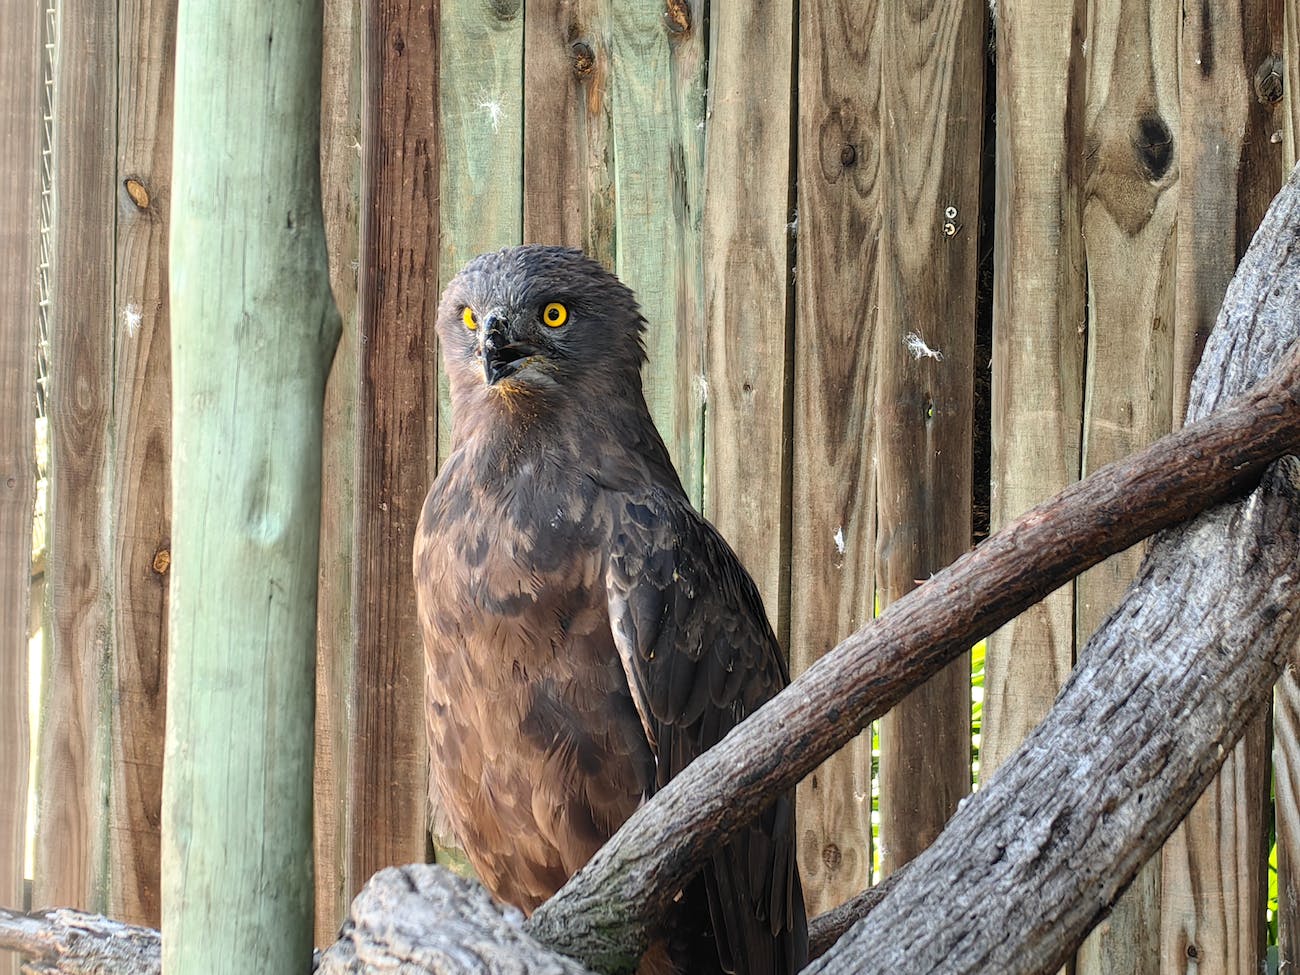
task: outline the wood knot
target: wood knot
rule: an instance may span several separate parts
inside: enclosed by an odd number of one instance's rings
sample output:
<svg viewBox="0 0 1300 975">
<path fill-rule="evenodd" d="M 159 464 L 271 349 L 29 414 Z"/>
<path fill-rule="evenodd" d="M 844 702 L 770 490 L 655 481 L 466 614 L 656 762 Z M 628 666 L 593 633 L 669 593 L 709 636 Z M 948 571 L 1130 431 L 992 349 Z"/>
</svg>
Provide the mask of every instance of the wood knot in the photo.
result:
<svg viewBox="0 0 1300 975">
<path fill-rule="evenodd" d="M 840 160 L 841 166 L 845 168 L 852 167 L 857 162 L 857 152 L 855 146 L 847 144 L 841 147 L 840 156 Z"/>
<path fill-rule="evenodd" d="M 1158 114 L 1151 113 L 1141 116 L 1137 121 L 1137 129 L 1133 136 L 1133 146 L 1140 164 L 1151 183 L 1159 182 L 1169 170 L 1173 152 L 1173 139 L 1172 134 L 1164 121 Z"/>
<path fill-rule="evenodd" d="M 691 29 L 691 12 L 687 0 L 667 0 L 665 14 L 665 20 L 670 33 L 678 35 L 686 35 Z"/>
<path fill-rule="evenodd" d="M 141 181 L 134 177 L 128 177 L 124 182 L 124 187 L 128 195 L 136 207 L 141 210 L 148 210 L 150 203 L 150 194 Z"/>
<path fill-rule="evenodd" d="M 822 860 L 828 871 L 833 872 L 837 871 L 842 863 L 842 852 L 836 843 L 829 843 L 822 849 Z"/>
<path fill-rule="evenodd" d="M 577 41 L 571 45 L 570 50 L 573 70 L 577 76 L 582 77 L 587 75 L 593 70 L 595 63 L 595 54 L 591 46 L 583 41 Z"/>
<path fill-rule="evenodd" d="M 152 560 L 152 570 L 159 575 L 165 575 L 169 569 L 171 558 L 169 549 L 164 546 L 155 553 Z"/>
<path fill-rule="evenodd" d="M 1254 81 L 1254 88 L 1256 96 L 1260 103 L 1267 105 L 1274 105 L 1281 101 L 1284 93 L 1283 65 L 1281 57 L 1276 54 L 1270 54 L 1260 65 L 1255 74 Z"/>
</svg>

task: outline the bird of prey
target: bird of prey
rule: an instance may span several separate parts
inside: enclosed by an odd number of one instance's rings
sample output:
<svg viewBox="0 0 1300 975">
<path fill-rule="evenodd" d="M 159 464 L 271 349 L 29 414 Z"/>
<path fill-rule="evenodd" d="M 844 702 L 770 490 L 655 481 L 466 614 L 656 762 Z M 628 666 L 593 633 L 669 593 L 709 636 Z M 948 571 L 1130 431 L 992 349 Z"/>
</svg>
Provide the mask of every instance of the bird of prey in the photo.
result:
<svg viewBox="0 0 1300 975">
<path fill-rule="evenodd" d="M 724 539 L 690 504 L 646 407 L 641 384 L 644 321 L 632 292 L 599 264 L 573 249 L 529 245 L 478 256 L 453 278 L 441 299 L 436 322 L 452 396 L 452 449 L 426 499 L 416 536 L 413 567 L 426 659 L 426 720 L 432 759 L 431 790 L 483 883 L 497 897 L 529 913 L 555 892 L 647 798 L 788 682 L 788 672 L 754 583 Z M 805 909 L 795 862 L 793 795 L 783 795 L 748 829 L 714 852 L 643 959 L 638 972 L 788 974 L 802 968 L 808 951 Z"/>
</svg>

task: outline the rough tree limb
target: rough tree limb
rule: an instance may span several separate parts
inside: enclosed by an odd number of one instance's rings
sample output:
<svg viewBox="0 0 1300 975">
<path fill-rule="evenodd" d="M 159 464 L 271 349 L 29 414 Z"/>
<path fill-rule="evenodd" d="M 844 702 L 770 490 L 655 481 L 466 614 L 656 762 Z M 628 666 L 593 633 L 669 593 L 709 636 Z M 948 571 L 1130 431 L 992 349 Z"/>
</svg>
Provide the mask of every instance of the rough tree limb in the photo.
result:
<svg viewBox="0 0 1300 975">
<path fill-rule="evenodd" d="M 1159 539 L 1129 595 L 1093 640 L 1049 717 L 981 792 L 967 801 L 939 840 L 886 892 L 878 907 L 809 971 L 1049 971 L 1055 968 L 1194 801 L 1270 688 L 1300 631 L 1297 585 L 1300 580 L 1300 463 L 1280 461 L 1248 500 L 1219 508 Z M 853 636 L 667 786 L 527 925 L 541 941 L 600 967 L 623 965 L 703 850 L 746 821 L 747 811 L 792 784 L 869 720 L 979 637 L 1086 566 L 1254 480 L 1264 461 L 1299 445 L 1300 365 L 1294 344 L 1300 325 L 1300 168 L 1267 216 L 1232 285 L 1194 384 L 1190 420 L 1244 389 L 1292 348 L 1284 364 L 1237 404 L 1088 479 L 1013 523 Z M 428 912 L 418 926 L 395 922 L 396 900 L 361 907 L 323 963 L 347 966 L 372 928 L 423 944 L 462 924 L 433 964 L 406 947 L 394 971 L 484 971 L 483 938 L 513 945 L 499 963 L 511 971 L 582 972 L 527 941 L 495 908 L 484 913 L 485 894 L 425 867 L 431 877 L 389 870 L 409 889 L 412 910 Z M 85 966 L 52 971 L 105 971 Z"/>
<path fill-rule="evenodd" d="M 912 688 L 977 641 L 1090 565 L 1253 484 L 1265 462 L 1300 447 L 1300 349 L 1292 348 L 1300 300 L 1300 173 L 1297 169 L 1274 202 L 1228 291 L 1213 341 L 1196 376 L 1190 420 L 1247 389 L 1273 365 L 1282 363 L 1240 400 L 1125 460 L 1104 468 L 1011 523 L 844 641 L 672 781 L 634 816 L 528 923 L 533 936 L 601 971 L 624 971 L 669 903 L 714 847 L 750 820 L 771 796 L 791 787 Z M 1263 513 L 1285 507 L 1285 485 L 1276 478 L 1243 509 Z M 1282 634 L 1280 617 L 1264 633 Z M 1212 577 L 1204 585 L 1223 585 L 1223 578 Z M 1239 531 L 1260 527 L 1242 522 Z"/>
<path fill-rule="evenodd" d="M 161 941 L 157 931 L 113 921 L 103 917 L 69 909 L 60 909 L 24 914 L 0 909 L 0 951 L 10 950 L 29 957 L 22 970 L 37 973 L 58 972 L 67 975 L 157 975 L 161 967 Z"/>
<path fill-rule="evenodd" d="M 500 906 L 479 883 L 459 877 L 438 866 L 420 864 L 379 871 L 355 899 L 338 941 L 322 955 L 317 975 L 360 975 L 374 971 L 460 975 L 470 972 L 521 975 L 592 975 L 583 966 L 536 943 L 522 931 L 523 915 L 517 909 Z"/>
</svg>

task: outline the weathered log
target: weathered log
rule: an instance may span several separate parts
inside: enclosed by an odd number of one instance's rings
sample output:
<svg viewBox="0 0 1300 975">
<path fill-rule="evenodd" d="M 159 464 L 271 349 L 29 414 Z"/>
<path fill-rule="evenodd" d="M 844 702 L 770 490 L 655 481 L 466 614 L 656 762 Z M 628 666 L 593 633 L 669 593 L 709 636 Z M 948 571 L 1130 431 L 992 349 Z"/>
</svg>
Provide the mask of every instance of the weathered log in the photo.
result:
<svg viewBox="0 0 1300 975">
<path fill-rule="evenodd" d="M 490 972 L 517 975 L 592 975 L 581 965 L 538 944 L 522 931 L 523 915 L 519 910 L 496 903 L 481 885 L 433 865 L 420 864 L 383 870 L 376 874 L 355 899 L 338 941 L 321 956 L 317 975 L 355 975 L 375 971 L 453 975 Z"/>
<path fill-rule="evenodd" d="M 157 975 L 161 968 L 161 941 L 157 930 L 124 924 L 103 917 L 69 909 L 57 909 L 29 914 L 23 914 L 0 909 L 0 951 L 13 951 L 29 957 L 22 970 L 34 973 L 61 973 L 65 975 Z"/>
<path fill-rule="evenodd" d="M 974 643 L 1089 566 L 1162 528 L 1169 527 L 1253 484 L 1265 462 L 1300 447 L 1300 349 L 1294 348 L 1300 300 L 1300 176 L 1298 168 L 1274 202 L 1227 294 L 1212 344 L 1196 377 L 1190 421 L 1250 389 L 1241 399 L 1116 464 L 1104 468 L 1017 519 L 845 640 L 655 795 L 528 923 L 533 936 L 603 971 L 625 970 L 653 926 L 711 849 L 753 818 L 771 796 L 789 788 L 914 687 Z M 1286 507 L 1282 483 L 1271 481 L 1275 507 Z M 1263 503 L 1253 498 L 1246 510 L 1256 510 Z"/>
</svg>

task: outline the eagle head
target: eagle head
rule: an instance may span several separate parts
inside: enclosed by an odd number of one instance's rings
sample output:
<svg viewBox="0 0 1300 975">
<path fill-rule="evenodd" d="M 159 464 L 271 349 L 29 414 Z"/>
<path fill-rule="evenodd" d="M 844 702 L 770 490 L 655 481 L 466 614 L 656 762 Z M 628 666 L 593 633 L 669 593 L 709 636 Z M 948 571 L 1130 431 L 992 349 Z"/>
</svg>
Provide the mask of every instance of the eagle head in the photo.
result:
<svg viewBox="0 0 1300 975">
<path fill-rule="evenodd" d="M 634 382 L 639 385 L 639 370 L 646 357 L 641 337 L 645 323 L 632 292 L 600 264 L 576 249 L 526 244 L 484 254 L 470 261 L 448 284 L 439 305 L 436 326 L 454 397 L 573 391 L 577 387 L 609 391 L 611 383 Z"/>
</svg>

